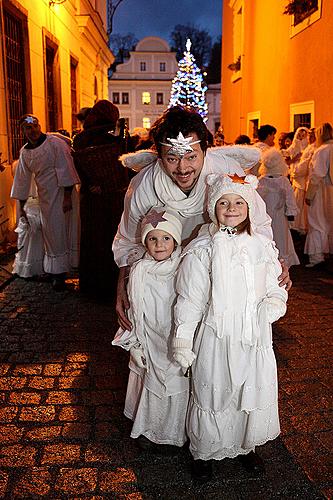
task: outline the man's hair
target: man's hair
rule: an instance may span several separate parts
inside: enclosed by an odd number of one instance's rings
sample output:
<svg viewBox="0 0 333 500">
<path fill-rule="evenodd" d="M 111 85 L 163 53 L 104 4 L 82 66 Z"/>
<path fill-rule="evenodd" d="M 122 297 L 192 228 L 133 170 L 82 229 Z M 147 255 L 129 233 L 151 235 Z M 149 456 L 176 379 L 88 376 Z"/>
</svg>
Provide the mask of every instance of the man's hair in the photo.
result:
<svg viewBox="0 0 333 500">
<path fill-rule="evenodd" d="M 258 137 L 259 141 L 265 141 L 269 134 L 270 135 L 277 132 L 277 129 L 274 127 L 268 124 L 264 125 L 262 125 L 258 130 Z"/>
<path fill-rule="evenodd" d="M 327 122 L 326 122 L 317 128 L 315 132 L 316 136 L 317 145 L 319 146 L 327 142 L 328 141 L 333 139 L 333 129 L 331 124 Z"/>
<path fill-rule="evenodd" d="M 150 134 L 153 139 L 156 148 L 159 155 L 161 155 L 162 147 L 161 142 L 166 142 L 168 138 L 177 138 L 179 133 L 182 132 L 183 136 L 188 136 L 195 131 L 200 141 L 201 149 L 205 152 L 207 149 L 208 132 L 201 116 L 193 110 L 185 108 L 179 106 L 175 106 L 168 109 L 157 119 L 150 130 Z"/>
<path fill-rule="evenodd" d="M 237 136 L 234 142 L 237 145 L 243 145 L 241 144 L 249 145 L 251 144 L 251 140 L 250 137 L 244 134 L 240 134 L 242 135 Z"/>
</svg>

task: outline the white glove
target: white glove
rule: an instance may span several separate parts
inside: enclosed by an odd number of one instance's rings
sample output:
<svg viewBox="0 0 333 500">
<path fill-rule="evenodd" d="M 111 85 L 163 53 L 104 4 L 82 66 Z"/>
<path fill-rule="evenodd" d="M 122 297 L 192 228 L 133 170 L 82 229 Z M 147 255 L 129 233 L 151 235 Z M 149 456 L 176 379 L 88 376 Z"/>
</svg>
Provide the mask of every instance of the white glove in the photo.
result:
<svg viewBox="0 0 333 500">
<path fill-rule="evenodd" d="M 143 349 L 140 345 L 138 345 L 130 348 L 130 354 L 135 364 L 140 368 L 146 369 L 147 368 L 146 364 L 146 360 Z"/>
<path fill-rule="evenodd" d="M 173 357 L 176 362 L 183 368 L 185 369 L 189 368 L 192 364 L 196 357 L 196 356 L 190 348 L 174 348 Z"/>
</svg>

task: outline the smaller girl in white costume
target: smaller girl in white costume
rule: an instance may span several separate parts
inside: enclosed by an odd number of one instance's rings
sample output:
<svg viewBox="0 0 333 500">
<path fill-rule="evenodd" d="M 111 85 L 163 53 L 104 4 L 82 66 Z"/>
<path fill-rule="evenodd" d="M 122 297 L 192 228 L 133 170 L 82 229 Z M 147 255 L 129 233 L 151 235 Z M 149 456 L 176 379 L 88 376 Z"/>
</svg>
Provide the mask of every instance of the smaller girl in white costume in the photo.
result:
<svg viewBox="0 0 333 500">
<path fill-rule="evenodd" d="M 147 251 L 142 259 L 132 265 L 129 276 L 128 293 L 130 303 L 129 318 L 133 326 L 131 331 L 119 329 L 112 343 L 130 351 L 129 375 L 124 414 L 134 422 L 131 434 L 132 439 L 140 437 L 138 444 L 144 448 L 154 448 L 151 444 L 183 446 L 187 439 L 185 432 L 185 422 L 189 393 L 189 381 L 184 376 L 179 366 L 172 358 L 173 318 L 173 309 L 176 298 L 175 286 L 176 272 L 180 261 L 182 224 L 176 214 L 168 209 L 152 208 L 141 222 L 141 240 Z"/>
<path fill-rule="evenodd" d="M 271 324 L 286 313 L 287 292 L 278 285 L 277 278 L 281 270 L 275 245 L 271 240 L 257 232 L 253 212 L 257 179 L 253 174 L 245 177 L 212 174 L 206 179 L 209 185 L 208 198 L 208 211 L 212 221 L 207 232 L 200 235 L 185 248 L 177 279 L 178 298 L 175 308 L 175 337 L 173 342 L 174 358 L 185 369 L 192 365 L 192 383 L 187 422 L 187 430 L 190 441 L 190 450 L 193 457 L 192 468 L 193 477 L 203 483 L 212 477 L 212 459 L 219 460 L 240 456 L 244 467 L 255 472 L 262 472 L 264 467 L 260 457 L 254 452 L 255 447 L 277 437 L 280 432 L 278 411 L 277 372 L 273 349 Z"/>
</svg>

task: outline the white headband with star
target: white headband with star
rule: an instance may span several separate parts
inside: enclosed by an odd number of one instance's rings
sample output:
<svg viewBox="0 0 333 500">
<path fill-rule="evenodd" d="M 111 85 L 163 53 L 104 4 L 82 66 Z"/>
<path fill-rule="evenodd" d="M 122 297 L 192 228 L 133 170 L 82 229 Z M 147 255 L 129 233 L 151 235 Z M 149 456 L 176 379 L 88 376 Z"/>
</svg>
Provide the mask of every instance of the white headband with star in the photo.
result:
<svg viewBox="0 0 333 500">
<path fill-rule="evenodd" d="M 168 154 L 172 154 L 177 156 L 182 157 L 186 154 L 193 151 L 192 145 L 202 142 L 200 140 L 192 141 L 193 137 L 187 137 L 186 139 L 180 131 L 176 139 L 172 138 L 167 138 L 168 143 L 161 142 L 160 144 L 169 147 Z"/>
</svg>

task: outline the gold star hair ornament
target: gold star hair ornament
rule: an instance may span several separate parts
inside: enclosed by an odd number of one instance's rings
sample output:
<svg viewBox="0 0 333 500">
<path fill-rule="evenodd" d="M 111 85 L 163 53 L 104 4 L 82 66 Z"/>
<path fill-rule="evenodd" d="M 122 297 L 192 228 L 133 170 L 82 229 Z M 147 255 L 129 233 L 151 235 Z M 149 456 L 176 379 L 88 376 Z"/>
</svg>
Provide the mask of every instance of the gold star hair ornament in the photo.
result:
<svg viewBox="0 0 333 500">
<path fill-rule="evenodd" d="M 142 226 L 146 226 L 144 225 L 150 224 L 155 228 L 157 227 L 160 222 L 168 222 L 166 221 L 168 220 L 163 217 L 166 212 L 165 210 L 161 212 L 159 212 L 153 209 L 146 215 L 142 221 Z"/>
<path fill-rule="evenodd" d="M 233 183 L 245 184 L 249 184 L 250 183 L 245 180 L 246 177 L 237 176 L 239 175 L 236 173 L 232 175 L 228 174 L 227 174 L 229 178 L 230 178 Z"/>
<path fill-rule="evenodd" d="M 193 152 L 193 148 L 191 146 L 195 144 L 200 143 L 201 140 L 193 141 L 193 137 L 187 137 L 186 139 L 180 131 L 176 139 L 172 138 L 167 138 L 168 143 L 161 142 L 162 145 L 169 147 L 168 154 L 172 154 L 181 157 L 190 152 Z"/>
</svg>

